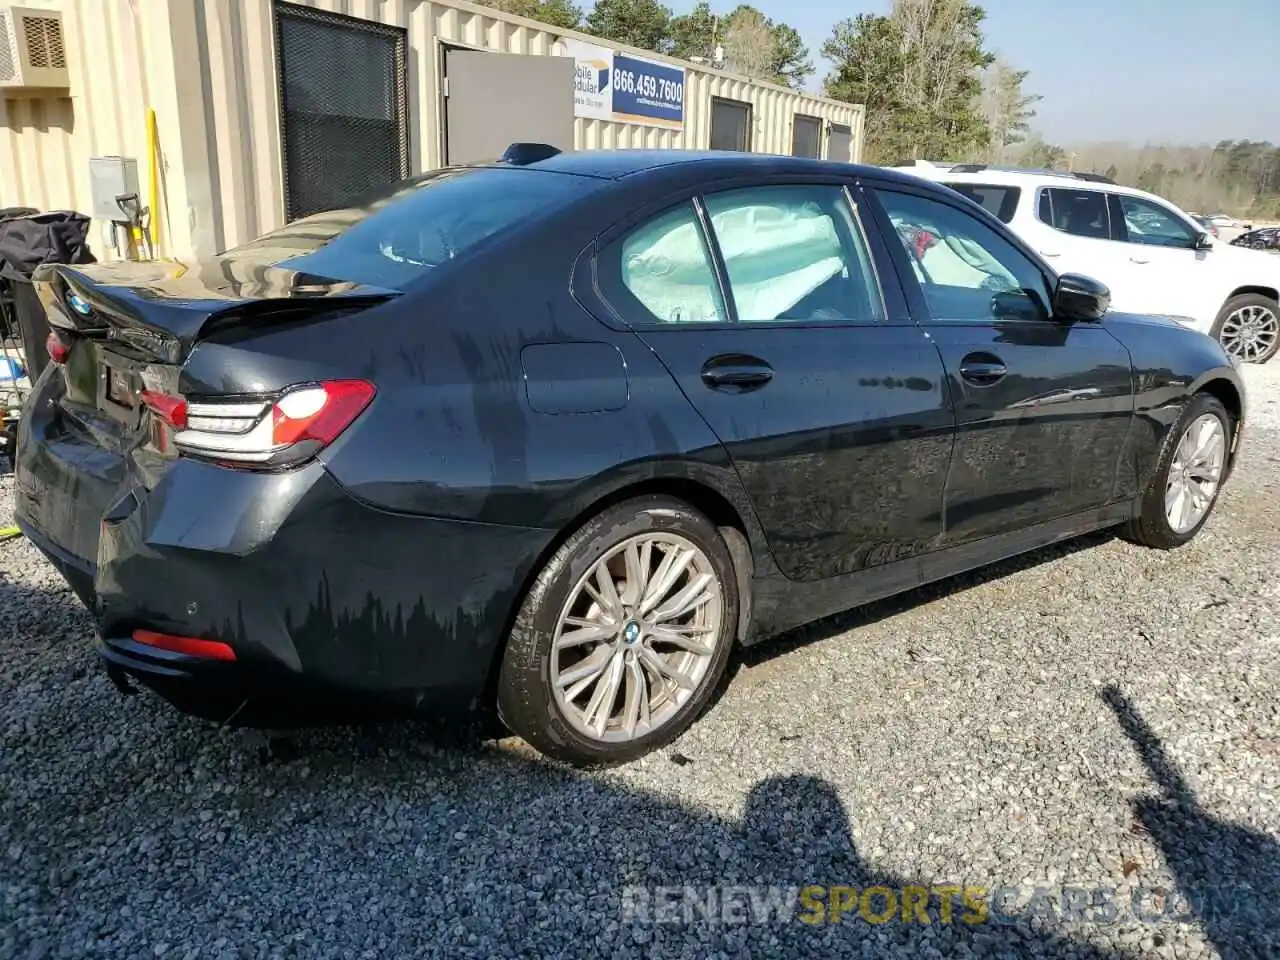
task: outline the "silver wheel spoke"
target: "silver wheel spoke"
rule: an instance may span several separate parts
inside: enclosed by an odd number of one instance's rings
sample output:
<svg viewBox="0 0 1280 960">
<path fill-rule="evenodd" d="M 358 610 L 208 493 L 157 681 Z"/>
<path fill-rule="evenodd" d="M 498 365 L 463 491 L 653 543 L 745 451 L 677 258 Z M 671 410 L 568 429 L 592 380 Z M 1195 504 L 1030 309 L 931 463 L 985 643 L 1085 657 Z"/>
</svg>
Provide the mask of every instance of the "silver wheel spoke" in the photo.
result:
<svg viewBox="0 0 1280 960">
<path fill-rule="evenodd" d="M 583 625 L 578 629 L 562 632 L 556 642 L 557 649 L 561 649 L 598 641 L 613 637 L 617 631 L 617 625 L 605 623 L 593 623 L 579 619 L 578 622 Z"/>
<path fill-rule="evenodd" d="M 585 711 L 586 723 L 599 735 L 603 734 L 613 711 L 622 679 L 623 667 L 623 655 L 614 651 Z"/>
<path fill-rule="evenodd" d="M 640 656 L 643 661 L 647 665 L 659 675 L 669 680 L 682 689 L 689 690 L 694 689 L 693 681 L 686 675 L 670 665 L 663 656 L 648 648 L 641 650 Z"/>
<path fill-rule="evenodd" d="M 648 726 L 650 722 L 649 687 L 645 673 L 637 659 L 631 656 L 626 664 L 626 688 L 622 718 L 623 732 L 629 736 L 634 736 L 638 725 Z"/>
<path fill-rule="evenodd" d="M 670 644 L 696 654 L 710 656 L 714 651 L 714 647 L 709 643 L 696 639 L 694 635 L 707 633 L 706 628 L 691 626 L 662 624 L 652 626 L 648 632 L 652 642 Z"/>
<path fill-rule="evenodd" d="M 627 545 L 624 551 L 626 574 L 625 590 L 621 599 L 625 607 L 637 606 L 647 586 L 652 546 L 649 541 L 639 546 L 633 542 Z"/>
<path fill-rule="evenodd" d="M 560 673 L 559 680 L 561 687 L 569 687 L 574 684 L 579 695 L 586 687 L 576 687 L 577 684 L 585 681 L 588 684 L 602 673 L 613 654 L 612 647 L 602 645 L 582 660 L 569 669 Z M 566 694 L 567 698 L 571 700 L 575 698 Z"/>
<path fill-rule="evenodd" d="M 692 551 L 684 551 L 677 549 L 666 554 L 652 580 L 640 606 L 640 612 L 645 615 L 664 599 L 694 558 Z"/>
<path fill-rule="evenodd" d="M 711 594 L 707 589 L 714 579 L 713 574 L 707 573 L 695 578 L 682 590 L 652 614 L 654 621 L 662 621 L 676 619 L 693 611 L 711 599 Z"/>
</svg>

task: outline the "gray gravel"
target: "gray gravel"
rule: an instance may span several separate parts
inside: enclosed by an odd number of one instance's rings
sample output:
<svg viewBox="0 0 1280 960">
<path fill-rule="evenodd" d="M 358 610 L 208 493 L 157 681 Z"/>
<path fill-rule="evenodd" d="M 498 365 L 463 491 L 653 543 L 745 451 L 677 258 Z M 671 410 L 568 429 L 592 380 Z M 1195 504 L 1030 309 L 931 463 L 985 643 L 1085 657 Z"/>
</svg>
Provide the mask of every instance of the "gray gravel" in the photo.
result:
<svg viewBox="0 0 1280 960">
<path fill-rule="evenodd" d="M 555 956 L 1280 956 L 1280 577 L 1280 364 L 1248 371 L 1253 419 L 1244 461 L 1209 529 L 1189 548 L 1158 554 L 1100 536 L 912 594 L 742 656 L 719 704 L 673 748 L 622 769 L 583 776 L 541 761 L 517 743 L 446 745 L 412 725 L 305 733 L 265 753 L 250 737 L 187 720 L 147 697 L 121 699 L 93 664 L 87 617 L 27 542 L 0 545 L 0 957 Z M 1100 887 L 1165 905 L 1165 920 L 1084 923 L 1032 904 L 1002 924 L 918 923 L 867 924 L 853 912 L 837 925 L 690 920 L 656 924 L 623 912 L 624 887 L 849 884 L 951 884 Z M 0 481 L 0 525 L 9 521 L 11 477 Z"/>
</svg>

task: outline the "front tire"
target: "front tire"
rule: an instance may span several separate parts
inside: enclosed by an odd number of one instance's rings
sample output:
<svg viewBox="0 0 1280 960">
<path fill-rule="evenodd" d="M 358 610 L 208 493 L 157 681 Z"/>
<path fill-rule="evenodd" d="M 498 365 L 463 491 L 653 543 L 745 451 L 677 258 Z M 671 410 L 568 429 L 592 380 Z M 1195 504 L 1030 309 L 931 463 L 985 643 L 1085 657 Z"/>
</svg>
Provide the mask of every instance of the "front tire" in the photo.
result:
<svg viewBox="0 0 1280 960">
<path fill-rule="evenodd" d="M 722 676 L 736 635 L 740 603 L 733 561 L 721 534 L 704 515 L 672 497 L 644 496 L 609 507 L 574 532 L 547 563 L 522 603 L 505 650 L 498 683 L 498 711 L 506 725 L 545 755 L 579 765 L 611 764 L 632 760 L 669 743 L 689 727 L 706 706 Z"/>
<path fill-rule="evenodd" d="M 1197 394 L 1189 401 L 1176 423 L 1170 430 L 1159 460 L 1156 473 L 1142 498 L 1139 514 L 1125 526 L 1123 536 L 1132 542 L 1159 549 L 1172 549 L 1187 543 L 1197 535 L 1209 518 L 1218 500 L 1228 467 L 1233 420 L 1221 401 L 1209 394 Z"/>
<path fill-rule="evenodd" d="M 1259 294 L 1250 293 L 1231 297 L 1224 305 L 1215 322 L 1213 334 L 1228 354 L 1244 362 L 1261 364 L 1271 359 L 1280 347 L 1280 304 L 1275 300 Z"/>
</svg>

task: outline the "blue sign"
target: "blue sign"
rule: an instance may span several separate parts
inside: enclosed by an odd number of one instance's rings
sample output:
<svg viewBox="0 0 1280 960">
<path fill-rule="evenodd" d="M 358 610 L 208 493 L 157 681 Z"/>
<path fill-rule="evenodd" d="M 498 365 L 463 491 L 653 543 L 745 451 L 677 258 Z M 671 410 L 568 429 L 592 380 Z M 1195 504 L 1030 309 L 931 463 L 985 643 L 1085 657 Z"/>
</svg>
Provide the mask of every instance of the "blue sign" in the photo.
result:
<svg viewBox="0 0 1280 960">
<path fill-rule="evenodd" d="M 615 120 L 655 124 L 679 128 L 683 125 L 685 71 L 680 67 L 638 58 L 618 52 L 613 54 L 612 75 L 612 112 Z"/>
</svg>

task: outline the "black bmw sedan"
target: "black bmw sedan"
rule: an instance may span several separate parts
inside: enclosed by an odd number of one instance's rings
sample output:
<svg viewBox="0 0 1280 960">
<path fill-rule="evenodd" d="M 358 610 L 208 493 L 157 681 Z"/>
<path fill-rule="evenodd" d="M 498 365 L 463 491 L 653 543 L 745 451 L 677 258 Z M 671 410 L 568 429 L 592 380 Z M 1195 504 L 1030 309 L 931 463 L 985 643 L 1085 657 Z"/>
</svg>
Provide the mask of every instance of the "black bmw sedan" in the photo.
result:
<svg viewBox="0 0 1280 960">
<path fill-rule="evenodd" d="M 345 208 L 303 219 L 208 262 L 47 267 L 36 279 L 52 325 L 49 367 L 36 386 L 20 427 L 16 465 L 18 522 L 95 614 L 100 660 L 124 690 L 140 682 L 191 714 L 240 724 L 282 723 L 281 712 L 313 718 L 358 701 L 399 709 L 486 708 L 544 753 L 580 764 L 631 759 L 674 739 L 707 704 L 734 648 L 858 604 L 1102 527 L 1158 549 L 1183 545 L 1205 525 L 1236 458 L 1246 405 L 1240 376 L 1217 342 L 1168 320 L 1110 313 L 1105 286 L 1053 270 L 997 220 L 953 191 L 883 169 L 763 155 L 632 151 L 561 154 L 524 145 L 495 163 L 429 172 Z"/>
</svg>

